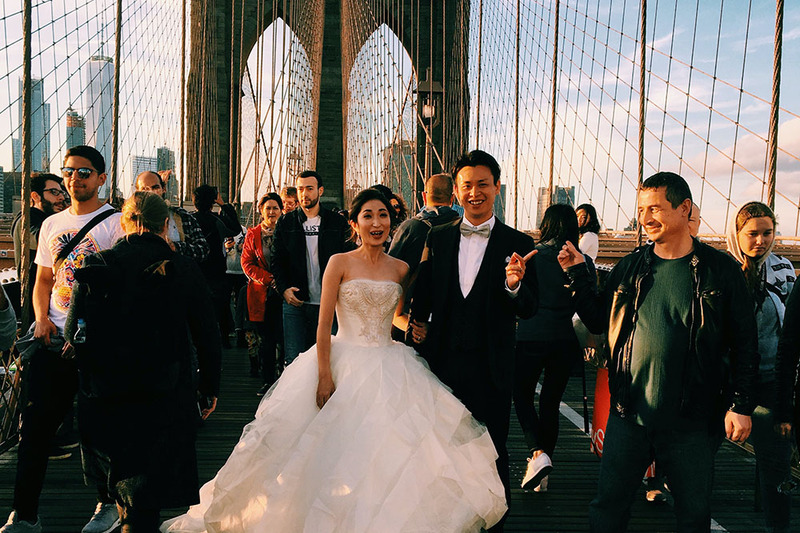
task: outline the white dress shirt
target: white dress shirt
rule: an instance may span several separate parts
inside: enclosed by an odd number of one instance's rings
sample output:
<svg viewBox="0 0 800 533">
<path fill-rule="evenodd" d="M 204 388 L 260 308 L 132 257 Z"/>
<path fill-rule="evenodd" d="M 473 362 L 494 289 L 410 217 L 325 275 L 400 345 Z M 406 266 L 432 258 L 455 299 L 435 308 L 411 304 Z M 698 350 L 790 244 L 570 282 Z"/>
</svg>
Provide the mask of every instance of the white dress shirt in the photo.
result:
<svg viewBox="0 0 800 533">
<path fill-rule="evenodd" d="M 459 275 L 459 279 L 462 295 L 466 298 L 473 286 L 476 279 L 488 245 L 489 239 L 478 235 L 471 235 L 466 237 L 462 234 L 460 238 L 458 261 Z M 489 220 L 477 226 L 473 225 L 464 217 L 461 224 L 477 229 L 488 226 L 491 231 L 496 223 L 496 218 L 493 214 Z"/>
<path fill-rule="evenodd" d="M 473 286 L 481 266 L 488 244 L 490 236 L 486 237 L 474 234 L 467 237 L 462 234 L 460 238 L 458 261 L 459 275 L 459 282 L 463 297 L 466 298 Z M 477 226 L 473 225 L 464 217 L 461 224 L 477 229 L 488 226 L 491 233 L 497 220 L 493 214 L 490 219 L 483 223 Z M 520 288 L 521 284 L 514 289 L 510 289 L 506 281 L 503 286 L 511 298 L 516 298 Z M 506 262 L 510 261 L 510 257 L 507 257 Z"/>
</svg>

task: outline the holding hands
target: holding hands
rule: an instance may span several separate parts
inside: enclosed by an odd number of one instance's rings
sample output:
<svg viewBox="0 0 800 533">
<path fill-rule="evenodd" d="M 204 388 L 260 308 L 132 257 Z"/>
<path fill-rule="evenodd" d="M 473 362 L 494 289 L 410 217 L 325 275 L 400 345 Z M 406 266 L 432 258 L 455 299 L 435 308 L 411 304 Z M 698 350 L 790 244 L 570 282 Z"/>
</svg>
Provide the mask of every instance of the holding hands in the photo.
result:
<svg viewBox="0 0 800 533">
<path fill-rule="evenodd" d="M 524 277 L 526 268 L 526 264 L 538 251 L 534 249 L 523 257 L 514 251 L 506 268 L 506 282 L 509 289 L 514 290 L 517 288 Z"/>
<path fill-rule="evenodd" d="M 413 341 L 417 344 L 421 344 L 425 342 L 426 337 L 428 328 L 428 324 L 416 320 L 412 320 L 409 324 L 411 331 Z"/>
</svg>

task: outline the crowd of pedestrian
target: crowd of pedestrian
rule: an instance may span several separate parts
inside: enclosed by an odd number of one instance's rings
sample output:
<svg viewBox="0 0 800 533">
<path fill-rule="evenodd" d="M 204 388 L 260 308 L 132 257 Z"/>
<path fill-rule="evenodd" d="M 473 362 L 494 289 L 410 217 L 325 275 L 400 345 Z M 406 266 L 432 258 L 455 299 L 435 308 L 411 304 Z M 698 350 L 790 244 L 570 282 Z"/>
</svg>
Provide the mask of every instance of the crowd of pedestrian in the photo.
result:
<svg viewBox="0 0 800 533">
<path fill-rule="evenodd" d="M 340 328 L 324 293 L 329 265 L 342 276 L 362 252 L 403 282 L 390 337 L 417 350 L 437 377 L 487 430 L 497 454 L 496 470 L 508 503 L 511 483 L 506 444 L 512 403 L 530 453 L 520 487 L 543 493 L 558 470 L 559 406 L 574 368 L 583 366 L 582 335 L 576 335 L 575 322 L 604 340 L 610 402 L 597 493 L 589 508 L 591 531 L 624 532 L 646 469 L 654 463 L 656 473 L 645 480 L 648 501 L 663 501 L 671 492 L 679 531 L 709 531 L 715 455 L 723 439 L 754 444 L 766 531 L 790 532 L 791 435 L 796 433 L 800 306 L 794 265 L 774 253 L 777 219 L 761 201 L 744 204 L 727 225 L 727 254 L 698 239 L 700 211 L 684 178 L 662 171 L 644 181 L 638 194 L 637 219 L 649 241 L 621 259 L 601 283 L 594 266 L 601 252 L 601 221 L 593 205 L 551 205 L 544 213 L 536 241 L 502 223 L 494 209 L 501 169 L 492 156 L 477 150 L 462 157 L 451 172 L 427 177 L 419 211 L 385 185 L 376 185 L 343 214 L 322 204 L 326 178 L 311 169 L 298 174 L 292 185 L 264 195 L 253 202 L 261 221 L 245 229 L 236 210 L 211 184 L 193 190 L 194 213 L 164 201 L 169 172 L 142 171 L 120 212 L 98 197 L 106 179 L 105 160 L 93 147 L 77 146 L 67 150 L 60 176 L 42 173 L 32 177 L 30 232 L 16 218 L 12 230 L 18 271 L 24 247 L 31 249 L 30 282 L 19 290 L 34 316 L 18 340 L 14 306 L 0 290 L 0 350 L 17 343 L 22 359 L 24 393 L 13 510 L 1 533 L 40 532 L 38 506 L 48 460 L 71 455 L 79 444 L 85 481 L 96 489 L 97 506 L 81 533 L 157 531 L 160 509 L 199 504 L 195 443 L 198 426 L 216 409 L 220 383 L 221 350 L 233 341 L 248 352 L 251 376 L 261 378 L 258 395 L 269 397 L 284 370 L 316 344 L 329 352 L 326 337 Z M 328 362 L 320 360 L 320 408 L 336 393 Z M 79 436 L 74 430 L 73 407 L 77 396 Z M 503 531 L 500 518 L 490 531 Z"/>
</svg>

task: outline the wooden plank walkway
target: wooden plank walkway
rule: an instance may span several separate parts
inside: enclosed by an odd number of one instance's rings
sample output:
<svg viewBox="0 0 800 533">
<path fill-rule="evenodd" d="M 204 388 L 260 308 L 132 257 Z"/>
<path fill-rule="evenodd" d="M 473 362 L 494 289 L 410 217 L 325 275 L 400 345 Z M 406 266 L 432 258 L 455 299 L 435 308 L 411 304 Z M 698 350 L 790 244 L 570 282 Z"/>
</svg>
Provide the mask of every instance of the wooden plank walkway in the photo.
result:
<svg viewBox="0 0 800 533">
<path fill-rule="evenodd" d="M 572 422 L 562 415 L 559 444 L 553 458 L 555 467 L 547 494 L 517 489 L 512 491 L 511 513 L 505 529 L 509 532 L 564 532 L 587 531 L 587 505 L 594 495 L 598 475 L 599 459 L 589 452 L 589 438 Z M 245 351 L 233 349 L 225 352 L 221 399 L 218 409 L 201 429 L 198 443 L 199 469 L 202 482 L 210 479 L 221 465 L 238 439 L 244 425 L 250 421 L 259 401 L 255 393 L 259 387 L 259 380 L 247 376 L 249 366 Z M 717 470 L 712 516 L 722 531 L 749 533 L 763 530 L 761 514 L 754 511 L 754 459 L 736 446 L 725 443 L 717 457 Z M 77 454 L 69 459 L 51 462 L 41 502 L 40 514 L 46 533 L 78 533 L 92 513 L 95 502 L 93 492 L 83 485 L 80 469 L 80 460 Z M 644 501 L 644 492 L 640 491 L 634 508 L 629 532 L 667 532 L 675 530 L 674 520 L 670 505 L 653 505 Z M 0 513 L 3 519 L 10 510 L 16 461 L 16 447 L 0 456 Z M 520 429 L 512 413 L 512 428 L 509 443 L 513 481 L 521 479 L 525 464 L 526 450 Z M 565 397 L 568 407 L 582 416 L 581 381 L 573 377 Z M 164 510 L 161 517 L 166 518 L 177 515 L 184 510 Z M 800 517 L 800 505 L 795 497 L 793 509 L 795 517 Z M 589 376 L 587 387 L 590 392 L 594 390 L 594 378 Z M 794 519 L 792 531 L 800 531 L 800 520 Z"/>
</svg>

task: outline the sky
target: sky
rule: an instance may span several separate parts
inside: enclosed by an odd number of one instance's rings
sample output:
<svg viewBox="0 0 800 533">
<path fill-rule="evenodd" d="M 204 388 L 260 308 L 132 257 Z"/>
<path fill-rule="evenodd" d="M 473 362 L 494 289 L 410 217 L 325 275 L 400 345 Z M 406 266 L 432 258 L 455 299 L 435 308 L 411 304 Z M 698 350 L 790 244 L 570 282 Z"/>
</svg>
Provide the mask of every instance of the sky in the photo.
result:
<svg viewBox="0 0 800 533">
<path fill-rule="evenodd" d="M 653 74 L 648 78 L 644 177 L 660 169 L 684 174 L 703 208 L 701 232 L 722 233 L 733 210 L 747 200 L 763 198 L 774 32 L 774 0 L 663 0 L 649 3 L 647 65 Z M 576 188 L 576 202 L 590 201 L 599 209 L 605 227 L 621 229 L 635 212 L 638 129 L 638 0 L 575 0 L 561 3 L 557 112 L 553 173 L 556 185 Z M 520 34 L 519 166 L 513 172 L 516 11 L 507 0 L 484 0 L 481 95 L 477 95 L 478 16 L 473 3 L 470 34 L 471 148 L 479 146 L 495 155 L 501 163 L 505 181 L 519 180 L 517 196 L 519 228 L 534 229 L 538 188 L 547 185 L 550 169 L 550 94 L 552 83 L 553 1 L 521 1 Z M 130 156 L 153 155 L 159 146 L 177 147 L 180 111 L 180 3 L 164 0 L 134 0 L 124 5 L 121 140 L 122 192 L 130 188 Z M 69 105 L 83 113 L 81 71 L 91 54 L 113 55 L 114 2 L 110 0 L 34 1 L 33 77 L 43 76 L 52 119 L 51 156 L 57 169 L 65 141 L 64 115 Z M 386 104 L 369 96 L 377 90 L 374 81 L 383 78 L 401 102 L 413 73 L 408 54 L 397 53 L 396 39 L 384 26 L 356 57 L 351 85 L 359 88 L 350 107 L 350 131 L 355 139 L 371 139 L 365 152 L 352 149 L 347 154 L 349 168 L 368 168 L 356 178 L 367 183 L 380 179 L 381 152 L 401 123 L 400 137 L 413 136 L 408 117 L 376 108 Z M 800 186 L 800 99 L 800 4 L 786 1 L 779 143 L 777 212 L 780 232 L 796 235 Z M 5 1 L 0 15 L 0 167 L 11 168 L 11 135 L 16 136 L 18 83 L 21 72 L 21 1 Z M 370 78 L 371 53 L 394 56 Z M 262 73 L 262 99 L 269 100 L 272 73 Z M 509 185 L 506 200 L 507 220 L 512 216 L 515 194 Z M 481 135 L 475 130 L 477 100 L 481 102 Z M 358 121 L 353 109 L 377 124 L 371 128 Z M 266 55 L 271 52 L 271 28 L 264 36 Z M 255 125 L 253 106 L 244 119 Z M 285 110 L 288 103 L 278 99 L 277 110 Z M 242 191 L 253 190 L 251 177 Z M 259 67 L 251 55 L 251 72 Z"/>
</svg>

